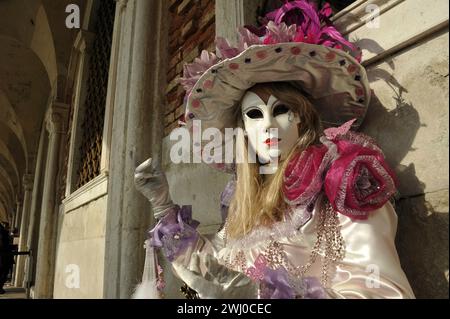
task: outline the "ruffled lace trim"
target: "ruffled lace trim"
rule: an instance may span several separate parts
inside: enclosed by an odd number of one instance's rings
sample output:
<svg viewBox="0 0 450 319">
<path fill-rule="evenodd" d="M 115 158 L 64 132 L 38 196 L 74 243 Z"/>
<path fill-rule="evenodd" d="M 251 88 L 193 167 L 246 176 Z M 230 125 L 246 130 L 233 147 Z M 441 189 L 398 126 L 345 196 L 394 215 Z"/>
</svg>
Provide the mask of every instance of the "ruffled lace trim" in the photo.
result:
<svg viewBox="0 0 450 319">
<path fill-rule="evenodd" d="M 274 223 L 270 227 L 266 226 L 259 226 L 251 231 L 250 233 L 238 239 L 232 239 L 226 238 L 228 247 L 231 248 L 241 249 L 253 247 L 265 241 L 272 240 L 278 240 L 282 238 L 296 235 L 299 229 L 311 219 L 312 215 L 312 209 L 308 209 L 308 207 L 300 206 L 294 208 L 292 214 L 286 218 L 286 220 Z M 221 232 L 224 239 L 226 229 L 224 229 Z"/>
</svg>

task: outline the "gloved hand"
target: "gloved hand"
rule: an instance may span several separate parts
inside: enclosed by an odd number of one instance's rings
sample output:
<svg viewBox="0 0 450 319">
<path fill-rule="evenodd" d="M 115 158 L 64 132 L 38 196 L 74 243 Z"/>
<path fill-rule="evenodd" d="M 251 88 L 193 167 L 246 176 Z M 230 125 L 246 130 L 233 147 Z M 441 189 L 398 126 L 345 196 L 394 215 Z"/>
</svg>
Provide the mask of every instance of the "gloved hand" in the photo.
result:
<svg viewBox="0 0 450 319">
<path fill-rule="evenodd" d="M 161 169 L 158 161 L 150 158 L 141 164 L 135 169 L 134 180 L 136 188 L 151 202 L 155 218 L 159 219 L 165 216 L 175 206 L 170 198 L 169 187 L 165 174 Z"/>
<path fill-rule="evenodd" d="M 171 263 L 176 275 L 190 287 L 196 291 L 201 299 L 249 299 L 257 297 L 257 284 L 243 273 L 234 271 L 220 264 L 216 258 L 210 254 L 201 255 L 197 254 L 191 254 L 191 261 L 189 266 L 177 262 Z M 199 265 L 205 265 L 200 268 Z"/>
</svg>

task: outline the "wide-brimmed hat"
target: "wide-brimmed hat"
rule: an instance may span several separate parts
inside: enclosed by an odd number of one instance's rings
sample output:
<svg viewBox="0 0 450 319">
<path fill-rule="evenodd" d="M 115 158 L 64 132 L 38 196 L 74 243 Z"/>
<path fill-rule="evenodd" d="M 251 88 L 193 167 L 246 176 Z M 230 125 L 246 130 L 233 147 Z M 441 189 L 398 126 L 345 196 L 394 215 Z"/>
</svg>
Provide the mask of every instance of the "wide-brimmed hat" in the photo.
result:
<svg viewBox="0 0 450 319">
<path fill-rule="evenodd" d="M 338 126 L 352 119 L 356 119 L 353 126 L 358 127 L 363 121 L 370 99 L 370 91 L 368 79 L 364 68 L 360 63 L 360 50 L 341 36 L 328 19 L 331 13 L 327 5 L 320 12 L 312 4 L 305 0 L 291 1 L 266 16 L 266 25 L 261 28 L 243 27 L 238 30 L 240 38 L 238 47 L 232 47 L 226 39 L 217 38 L 216 42 L 220 57 L 205 51 L 192 63 L 184 66 L 184 77 L 180 81 L 186 90 L 186 105 L 185 122 L 188 127 L 192 127 L 193 120 L 201 120 L 201 131 L 214 127 L 222 132 L 226 128 L 236 127 L 236 110 L 245 92 L 257 83 L 274 82 L 288 82 L 306 94 L 319 113 L 324 127 Z"/>
</svg>

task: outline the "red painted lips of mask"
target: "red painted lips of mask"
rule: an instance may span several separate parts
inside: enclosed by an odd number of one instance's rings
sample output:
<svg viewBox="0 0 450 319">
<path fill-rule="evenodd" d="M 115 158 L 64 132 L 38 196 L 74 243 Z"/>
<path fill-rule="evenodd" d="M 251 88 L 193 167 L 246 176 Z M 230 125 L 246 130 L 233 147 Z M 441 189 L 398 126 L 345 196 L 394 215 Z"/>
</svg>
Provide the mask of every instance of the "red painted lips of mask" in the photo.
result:
<svg viewBox="0 0 450 319">
<path fill-rule="evenodd" d="M 278 144 L 281 140 L 282 139 L 276 138 L 267 138 L 264 143 L 268 145 L 269 146 L 277 146 Z"/>
</svg>

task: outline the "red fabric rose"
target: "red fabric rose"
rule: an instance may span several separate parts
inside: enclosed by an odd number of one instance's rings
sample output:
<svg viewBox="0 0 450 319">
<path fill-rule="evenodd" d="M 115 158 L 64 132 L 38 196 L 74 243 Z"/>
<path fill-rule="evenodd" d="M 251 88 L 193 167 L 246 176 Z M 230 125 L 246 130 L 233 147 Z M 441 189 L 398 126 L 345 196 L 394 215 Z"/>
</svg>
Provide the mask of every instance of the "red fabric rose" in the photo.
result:
<svg viewBox="0 0 450 319">
<path fill-rule="evenodd" d="M 283 189 L 285 200 L 288 204 L 307 205 L 315 199 L 317 194 L 321 191 L 323 183 L 323 173 L 328 165 L 329 160 L 327 155 L 328 148 L 324 145 L 319 145 L 317 146 L 311 146 L 304 151 L 295 155 L 290 161 L 287 166 L 284 173 L 284 178 Z"/>
<path fill-rule="evenodd" d="M 337 150 L 339 157 L 333 161 L 325 177 L 325 192 L 334 209 L 341 213 L 354 219 L 366 219 L 369 212 L 377 209 L 383 206 L 396 191 L 396 183 L 394 174 L 385 161 L 383 155 L 376 146 L 371 147 L 367 144 L 363 146 L 362 143 L 355 143 L 357 134 L 351 133 L 351 140 L 340 138 L 330 142 L 337 146 Z M 365 140 L 361 136 L 360 140 Z"/>
</svg>

